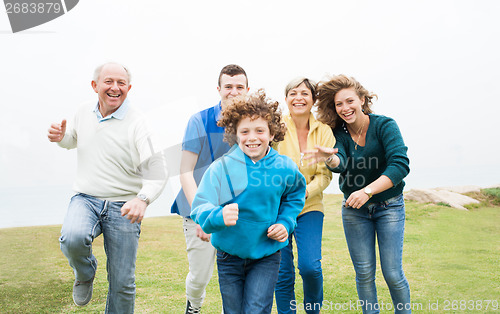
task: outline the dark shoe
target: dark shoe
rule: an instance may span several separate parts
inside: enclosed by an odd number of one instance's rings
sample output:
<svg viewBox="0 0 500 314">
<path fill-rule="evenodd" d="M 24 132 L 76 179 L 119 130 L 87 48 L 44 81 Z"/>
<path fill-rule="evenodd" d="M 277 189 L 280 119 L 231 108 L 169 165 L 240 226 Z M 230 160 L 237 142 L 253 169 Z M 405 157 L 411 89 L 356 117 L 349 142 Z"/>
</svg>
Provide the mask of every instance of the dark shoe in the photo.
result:
<svg viewBox="0 0 500 314">
<path fill-rule="evenodd" d="M 91 299 L 93 290 L 93 286 L 94 276 L 91 280 L 87 281 L 77 281 L 76 279 L 73 288 L 73 297 L 74 303 L 78 306 L 84 306 L 88 304 Z"/>
<path fill-rule="evenodd" d="M 201 307 L 199 307 L 197 308 L 192 306 L 189 300 L 187 301 L 186 310 L 185 314 L 197 314 L 201 313 Z"/>
</svg>

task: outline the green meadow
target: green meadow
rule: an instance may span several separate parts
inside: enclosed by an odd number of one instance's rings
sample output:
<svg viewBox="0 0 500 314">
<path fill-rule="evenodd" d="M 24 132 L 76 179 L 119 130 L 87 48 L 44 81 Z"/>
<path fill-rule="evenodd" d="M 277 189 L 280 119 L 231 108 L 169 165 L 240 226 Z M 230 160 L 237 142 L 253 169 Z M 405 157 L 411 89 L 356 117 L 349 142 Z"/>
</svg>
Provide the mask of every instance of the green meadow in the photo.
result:
<svg viewBox="0 0 500 314">
<path fill-rule="evenodd" d="M 407 215 L 404 254 L 404 269 L 410 285 L 414 313 L 499 313 L 500 291 L 500 189 L 491 189 L 472 195 L 481 200 L 481 204 L 469 207 L 469 211 L 458 210 L 443 205 L 423 204 L 407 201 L 406 206 Z M 0 229 L 0 313 L 98 313 L 104 311 L 107 291 L 106 262 L 101 236 L 94 243 L 94 251 L 99 263 L 95 281 L 93 298 L 87 306 L 81 308 L 74 305 L 71 296 L 73 280 L 72 271 L 60 250 L 58 241 L 60 226 L 44 226 Z M 188 271 L 188 266 L 181 218 L 175 216 L 147 218 L 143 222 L 137 263 L 136 278 L 137 289 L 136 313 L 185 313 L 185 277 Z M 325 195 L 326 210 L 323 239 L 324 307 L 321 313 L 358 313 L 354 273 L 343 234 L 340 207 L 341 195 Z M 217 272 L 215 271 L 207 290 L 207 295 L 203 308 L 203 313 L 221 313 L 221 301 L 217 280 Z M 391 299 L 380 270 L 377 271 L 377 286 L 382 313 L 390 313 Z M 301 309 L 302 295 L 300 275 L 296 281 L 297 308 Z"/>
</svg>

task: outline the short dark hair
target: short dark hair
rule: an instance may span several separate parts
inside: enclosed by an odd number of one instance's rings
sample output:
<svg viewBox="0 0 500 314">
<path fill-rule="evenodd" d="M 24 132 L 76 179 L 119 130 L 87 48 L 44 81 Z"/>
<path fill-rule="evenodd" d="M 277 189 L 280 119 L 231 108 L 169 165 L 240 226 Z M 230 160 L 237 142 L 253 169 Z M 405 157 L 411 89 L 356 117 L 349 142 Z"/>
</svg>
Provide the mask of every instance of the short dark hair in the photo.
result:
<svg viewBox="0 0 500 314">
<path fill-rule="evenodd" d="M 234 76 L 243 74 L 245 77 L 247 82 L 246 83 L 246 87 L 248 87 L 248 78 L 244 69 L 241 67 L 235 64 L 229 64 L 222 68 L 218 80 L 218 85 L 220 88 L 221 78 L 223 74 L 225 74 L 232 77 Z"/>
</svg>

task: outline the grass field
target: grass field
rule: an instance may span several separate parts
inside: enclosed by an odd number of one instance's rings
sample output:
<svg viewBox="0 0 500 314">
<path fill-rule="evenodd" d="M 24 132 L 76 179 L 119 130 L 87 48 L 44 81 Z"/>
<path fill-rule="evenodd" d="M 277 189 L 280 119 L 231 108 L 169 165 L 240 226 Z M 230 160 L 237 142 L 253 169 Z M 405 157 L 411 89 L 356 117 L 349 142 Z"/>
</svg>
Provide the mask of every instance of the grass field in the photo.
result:
<svg viewBox="0 0 500 314">
<path fill-rule="evenodd" d="M 404 269 L 410 283 L 414 313 L 441 312 L 500 313 L 500 209 L 493 196 L 478 195 L 483 202 L 467 211 L 463 211 L 444 206 L 407 202 L 407 216 L 404 253 Z M 72 271 L 60 250 L 58 240 L 60 226 L 0 229 L 0 313 L 96 313 L 104 311 L 107 289 L 104 253 L 101 236 L 94 242 L 94 253 L 100 261 L 94 287 L 94 297 L 87 307 L 79 308 L 74 305 L 71 296 L 73 277 Z M 184 283 L 188 268 L 182 224 L 180 217 L 147 218 L 143 223 L 137 263 L 136 280 L 137 288 L 136 313 L 183 313 L 185 305 Z M 344 238 L 340 213 L 341 195 L 326 195 L 325 200 L 327 211 L 325 216 L 323 246 L 324 297 L 326 305 L 321 313 L 361 313 L 353 308 L 357 300 L 353 269 Z M 220 313 L 222 306 L 215 271 L 203 306 L 204 313 Z M 390 296 L 380 271 L 377 271 L 377 284 L 380 304 L 390 305 Z M 303 302 L 300 276 L 297 280 L 297 303 Z"/>
</svg>

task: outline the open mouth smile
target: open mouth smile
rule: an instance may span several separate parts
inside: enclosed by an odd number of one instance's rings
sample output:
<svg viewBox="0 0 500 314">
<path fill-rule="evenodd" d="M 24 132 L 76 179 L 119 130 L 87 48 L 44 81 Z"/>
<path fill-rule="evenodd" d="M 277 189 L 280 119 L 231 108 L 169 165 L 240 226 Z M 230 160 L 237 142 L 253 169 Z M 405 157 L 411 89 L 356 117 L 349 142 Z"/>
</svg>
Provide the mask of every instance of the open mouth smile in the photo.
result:
<svg viewBox="0 0 500 314">
<path fill-rule="evenodd" d="M 346 114 L 343 114 L 344 119 L 345 118 L 349 118 L 353 116 L 354 115 L 354 111 L 351 112 Z"/>
</svg>

